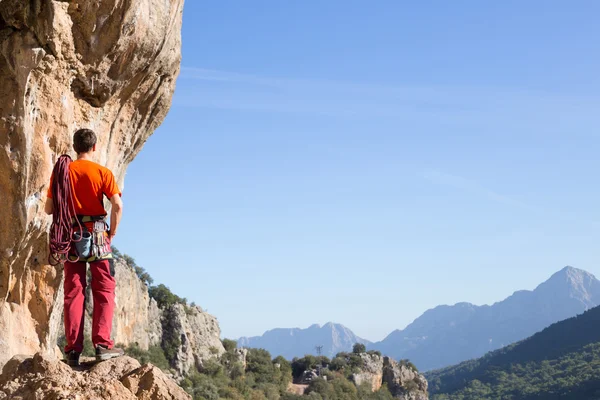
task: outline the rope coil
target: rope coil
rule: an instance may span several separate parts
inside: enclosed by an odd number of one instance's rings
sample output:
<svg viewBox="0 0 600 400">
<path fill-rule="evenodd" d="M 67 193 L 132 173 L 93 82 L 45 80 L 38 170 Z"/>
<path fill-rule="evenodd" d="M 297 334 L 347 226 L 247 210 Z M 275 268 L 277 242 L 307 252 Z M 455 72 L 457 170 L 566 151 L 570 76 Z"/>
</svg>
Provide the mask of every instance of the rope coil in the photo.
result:
<svg viewBox="0 0 600 400">
<path fill-rule="evenodd" d="M 53 169 L 53 180 L 51 189 L 54 206 L 53 209 L 53 219 L 49 236 L 49 255 L 48 260 L 49 264 L 55 266 L 67 260 L 69 251 L 73 240 L 71 236 L 72 232 L 72 221 L 75 219 L 81 231 L 82 227 L 77 217 L 75 209 L 71 184 L 70 179 L 69 168 L 72 161 L 71 157 L 67 155 L 60 156 Z"/>
</svg>

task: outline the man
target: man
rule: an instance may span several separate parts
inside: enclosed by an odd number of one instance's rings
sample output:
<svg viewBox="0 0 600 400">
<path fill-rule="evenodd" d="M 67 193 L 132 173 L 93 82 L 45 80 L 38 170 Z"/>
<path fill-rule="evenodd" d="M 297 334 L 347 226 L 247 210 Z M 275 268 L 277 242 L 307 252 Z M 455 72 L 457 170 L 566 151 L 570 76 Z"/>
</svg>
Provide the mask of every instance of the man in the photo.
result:
<svg viewBox="0 0 600 400">
<path fill-rule="evenodd" d="M 86 273 L 86 262 L 90 265 L 93 302 L 92 341 L 95 347 L 97 360 L 105 360 L 122 355 L 124 350 L 114 348 L 111 333 L 114 308 L 115 282 L 111 269 L 112 255 L 110 251 L 110 244 L 117 232 L 123 209 L 120 191 L 110 170 L 92 161 L 92 156 L 96 149 L 97 138 L 94 132 L 88 129 L 80 129 L 73 135 L 73 146 L 78 158 L 69 165 L 69 173 L 73 202 L 79 223 L 75 222 L 74 226 L 83 226 L 83 230 L 91 232 L 97 248 L 92 257 L 84 258 L 76 254 L 75 245 L 71 246 L 69 256 L 64 265 L 64 319 L 66 342 L 65 351 L 67 363 L 72 366 L 78 366 L 84 343 L 84 324 L 85 294 L 87 282 Z M 45 213 L 53 215 L 55 207 L 52 194 L 52 180 L 45 205 Z M 105 218 L 107 213 L 104 207 L 103 196 L 107 196 L 111 203 L 110 230 L 105 229 L 106 225 Z"/>
</svg>

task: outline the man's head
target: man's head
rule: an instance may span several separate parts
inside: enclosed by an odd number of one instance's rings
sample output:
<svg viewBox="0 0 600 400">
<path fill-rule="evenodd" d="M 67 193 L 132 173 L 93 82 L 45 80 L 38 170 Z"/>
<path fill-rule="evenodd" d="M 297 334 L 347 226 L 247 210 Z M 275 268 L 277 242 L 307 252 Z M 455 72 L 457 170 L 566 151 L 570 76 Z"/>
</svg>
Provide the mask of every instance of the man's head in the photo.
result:
<svg viewBox="0 0 600 400">
<path fill-rule="evenodd" d="M 95 150 L 97 139 L 96 135 L 92 130 L 88 129 L 81 129 L 76 131 L 73 137 L 73 148 L 77 154 L 87 153 L 91 151 Z"/>
</svg>

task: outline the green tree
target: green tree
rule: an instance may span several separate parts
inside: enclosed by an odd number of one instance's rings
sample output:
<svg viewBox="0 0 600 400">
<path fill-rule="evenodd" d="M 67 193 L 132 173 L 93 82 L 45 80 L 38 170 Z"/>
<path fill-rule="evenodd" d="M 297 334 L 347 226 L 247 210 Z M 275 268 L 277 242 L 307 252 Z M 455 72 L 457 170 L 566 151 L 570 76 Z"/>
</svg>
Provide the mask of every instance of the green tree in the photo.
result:
<svg viewBox="0 0 600 400">
<path fill-rule="evenodd" d="M 158 286 L 153 286 L 149 287 L 149 294 L 151 298 L 155 299 L 160 309 L 165 309 L 177 303 L 184 304 L 184 300 L 178 296 L 172 293 L 170 289 L 163 284 L 159 284 Z"/>
<path fill-rule="evenodd" d="M 358 354 L 365 353 L 366 351 L 366 347 L 364 344 L 360 343 L 356 343 L 353 347 L 353 353 Z"/>
<path fill-rule="evenodd" d="M 233 352 L 237 347 L 237 342 L 234 340 L 228 339 L 224 339 L 223 338 L 222 343 L 224 347 L 227 352 Z"/>
</svg>

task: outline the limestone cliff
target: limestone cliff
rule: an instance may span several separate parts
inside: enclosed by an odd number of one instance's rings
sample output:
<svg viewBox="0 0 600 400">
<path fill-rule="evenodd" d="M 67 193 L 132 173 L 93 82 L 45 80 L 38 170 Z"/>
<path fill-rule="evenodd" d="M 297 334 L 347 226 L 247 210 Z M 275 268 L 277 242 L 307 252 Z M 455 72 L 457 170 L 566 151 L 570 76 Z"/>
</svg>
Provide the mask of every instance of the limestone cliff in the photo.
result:
<svg viewBox="0 0 600 400">
<path fill-rule="evenodd" d="M 171 360 L 177 375 L 182 376 L 194 368 L 202 370 L 203 362 L 208 359 L 219 357 L 225 352 L 223 345 L 220 339 L 220 329 L 215 317 L 204 312 L 199 307 L 195 306 L 191 307 L 180 304 L 176 304 L 164 310 L 162 319 L 163 333 L 163 346 L 165 339 L 168 335 L 179 338 L 179 343 L 176 355 L 173 360 Z"/>
<path fill-rule="evenodd" d="M 70 145 L 73 132 L 80 127 L 89 127 L 99 134 L 97 161 L 113 170 L 121 184 L 127 166 L 141 149 L 145 141 L 163 120 L 169 108 L 180 64 L 181 32 L 183 0 L 2 0 L 0 4 L 0 204 L 0 352 L 0 366 L 16 353 L 34 354 L 38 349 L 52 355 L 61 323 L 62 303 L 61 287 L 62 270 L 47 265 L 47 233 L 50 221 L 42 210 L 51 169 L 59 154 L 71 152 Z M 124 331 L 132 321 L 124 321 Z"/>
</svg>

